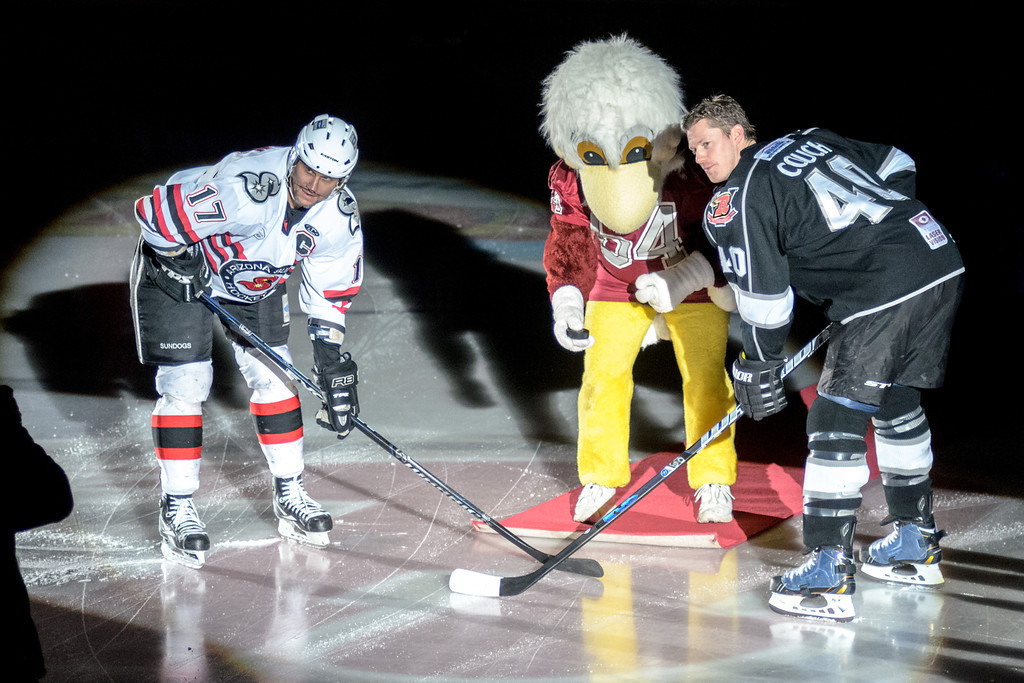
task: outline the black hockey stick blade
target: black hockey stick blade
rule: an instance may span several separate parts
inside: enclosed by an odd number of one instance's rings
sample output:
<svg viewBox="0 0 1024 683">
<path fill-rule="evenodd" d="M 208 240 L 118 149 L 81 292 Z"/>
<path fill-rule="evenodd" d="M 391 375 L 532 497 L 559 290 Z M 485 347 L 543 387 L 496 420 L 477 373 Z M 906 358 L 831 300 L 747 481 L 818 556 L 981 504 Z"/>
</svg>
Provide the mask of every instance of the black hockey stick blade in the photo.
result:
<svg viewBox="0 0 1024 683">
<path fill-rule="evenodd" d="M 447 484 L 374 430 L 362 420 L 357 417 L 352 419 L 357 428 L 378 445 L 460 506 L 486 524 L 493 530 L 541 563 L 549 562 L 553 556 L 534 547 L 499 523 L 470 502 Z M 280 355 L 269 345 L 211 297 L 203 292 L 196 297 L 250 343 L 323 402 L 323 395 L 319 386 Z M 603 568 L 597 561 L 585 558 L 569 558 L 557 568 L 569 572 L 591 577 L 603 577 Z"/>
<path fill-rule="evenodd" d="M 685 451 L 674 459 L 635 492 L 616 506 L 553 557 L 536 570 L 520 576 L 503 577 L 464 569 L 456 569 L 449 578 L 449 588 L 454 592 L 478 596 L 501 597 L 521 594 L 532 586 L 589 542 L 702 450 L 706 446 L 743 415 L 742 406 L 737 406 Z M 788 375 L 804 360 L 826 343 L 833 331 L 833 325 L 829 325 L 784 364 L 781 370 L 781 377 Z"/>
</svg>

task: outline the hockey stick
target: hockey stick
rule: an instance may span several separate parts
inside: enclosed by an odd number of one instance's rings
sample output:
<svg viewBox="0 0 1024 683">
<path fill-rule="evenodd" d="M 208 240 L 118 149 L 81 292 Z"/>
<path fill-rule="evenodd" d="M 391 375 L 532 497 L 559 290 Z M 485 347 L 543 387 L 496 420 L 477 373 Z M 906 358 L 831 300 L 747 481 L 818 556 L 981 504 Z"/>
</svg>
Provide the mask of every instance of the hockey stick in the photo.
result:
<svg viewBox="0 0 1024 683">
<path fill-rule="evenodd" d="M 449 586 L 452 591 L 472 595 L 493 597 L 518 595 L 532 586 L 549 572 L 558 568 L 559 564 L 570 559 L 572 555 L 662 483 L 743 415 L 742 406 L 737 406 L 697 441 L 646 482 L 642 487 L 611 510 L 552 558 L 535 571 L 521 576 L 501 577 L 465 569 L 456 569 L 450 577 Z M 780 379 L 793 371 L 799 364 L 827 342 L 833 331 L 831 324 L 782 365 Z"/>
<path fill-rule="evenodd" d="M 353 422 L 356 427 L 378 445 L 460 506 L 486 524 L 497 533 L 540 562 L 547 563 L 554 557 L 532 546 L 478 508 L 452 488 L 357 417 L 352 417 Z M 300 383 L 323 403 L 323 394 L 319 386 L 275 351 L 269 345 L 211 297 L 201 292 L 197 298 L 249 342 Z M 560 568 L 566 571 L 592 577 L 603 577 L 603 569 L 597 561 L 580 557 Z"/>
</svg>

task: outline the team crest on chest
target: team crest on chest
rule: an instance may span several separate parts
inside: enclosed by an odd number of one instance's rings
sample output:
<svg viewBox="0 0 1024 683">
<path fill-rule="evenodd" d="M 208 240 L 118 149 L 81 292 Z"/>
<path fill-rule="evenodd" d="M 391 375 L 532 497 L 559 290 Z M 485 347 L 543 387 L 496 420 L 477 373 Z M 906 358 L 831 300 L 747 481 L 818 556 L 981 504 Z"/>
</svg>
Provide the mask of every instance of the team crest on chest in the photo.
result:
<svg viewBox="0 0 1024 683">
<path fill-rule="evenodd" d="M 738 213 L 734 205 L 734 199 L 737 192 L 737 188 L 729 188 L 714 195 L 710 201 L 706 210 L 706 220 L 708 224 L 714 227 L 720 227 L 730 223 Z"/>
<path fill-rule="evenodd" d="M 219 274 L 228 293 L 235 298 L 248 302 L 254 302 L 264 298 L 280 284 L 286 280 L 292 269 L 288 267 L 276 267 L 269 263 L 261 261 L 233 260 L 221 267 Z"/>
</svg>

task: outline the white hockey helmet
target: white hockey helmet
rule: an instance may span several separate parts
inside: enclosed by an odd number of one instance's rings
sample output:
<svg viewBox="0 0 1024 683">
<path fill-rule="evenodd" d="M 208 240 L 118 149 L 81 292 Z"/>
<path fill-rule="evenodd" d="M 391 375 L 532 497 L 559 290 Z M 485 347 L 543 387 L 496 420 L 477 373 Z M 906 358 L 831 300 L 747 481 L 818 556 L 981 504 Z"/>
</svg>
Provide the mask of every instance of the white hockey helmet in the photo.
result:
<svg viewBox="0 0 1024 683">
<path fill-rule="evenodd" d="M 296 161 L 300 160 L 311 169 L 330 178 L 346 179 L 353 171 L 358 158 L 358 142 L 355 128 L 342 119 L 322 113 L 301 129 L 289 158 L 289 174 Z"/>
</svg>

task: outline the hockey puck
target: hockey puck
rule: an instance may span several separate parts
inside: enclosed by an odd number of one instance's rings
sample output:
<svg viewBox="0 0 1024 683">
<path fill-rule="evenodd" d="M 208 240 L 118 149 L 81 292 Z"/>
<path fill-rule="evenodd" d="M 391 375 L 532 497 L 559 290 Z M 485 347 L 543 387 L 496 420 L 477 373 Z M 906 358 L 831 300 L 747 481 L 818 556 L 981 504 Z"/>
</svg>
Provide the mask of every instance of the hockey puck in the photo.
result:
<svg viewBox="0 0 1024 683">
<path fill-rule="evenodd" d="M 566 333 L 569 338 L 577 340 L 584 340 L 590 337 L 589 329 L 584 328 L 577 330 L 571 328 L 567 328 Z"/>
</svg>

